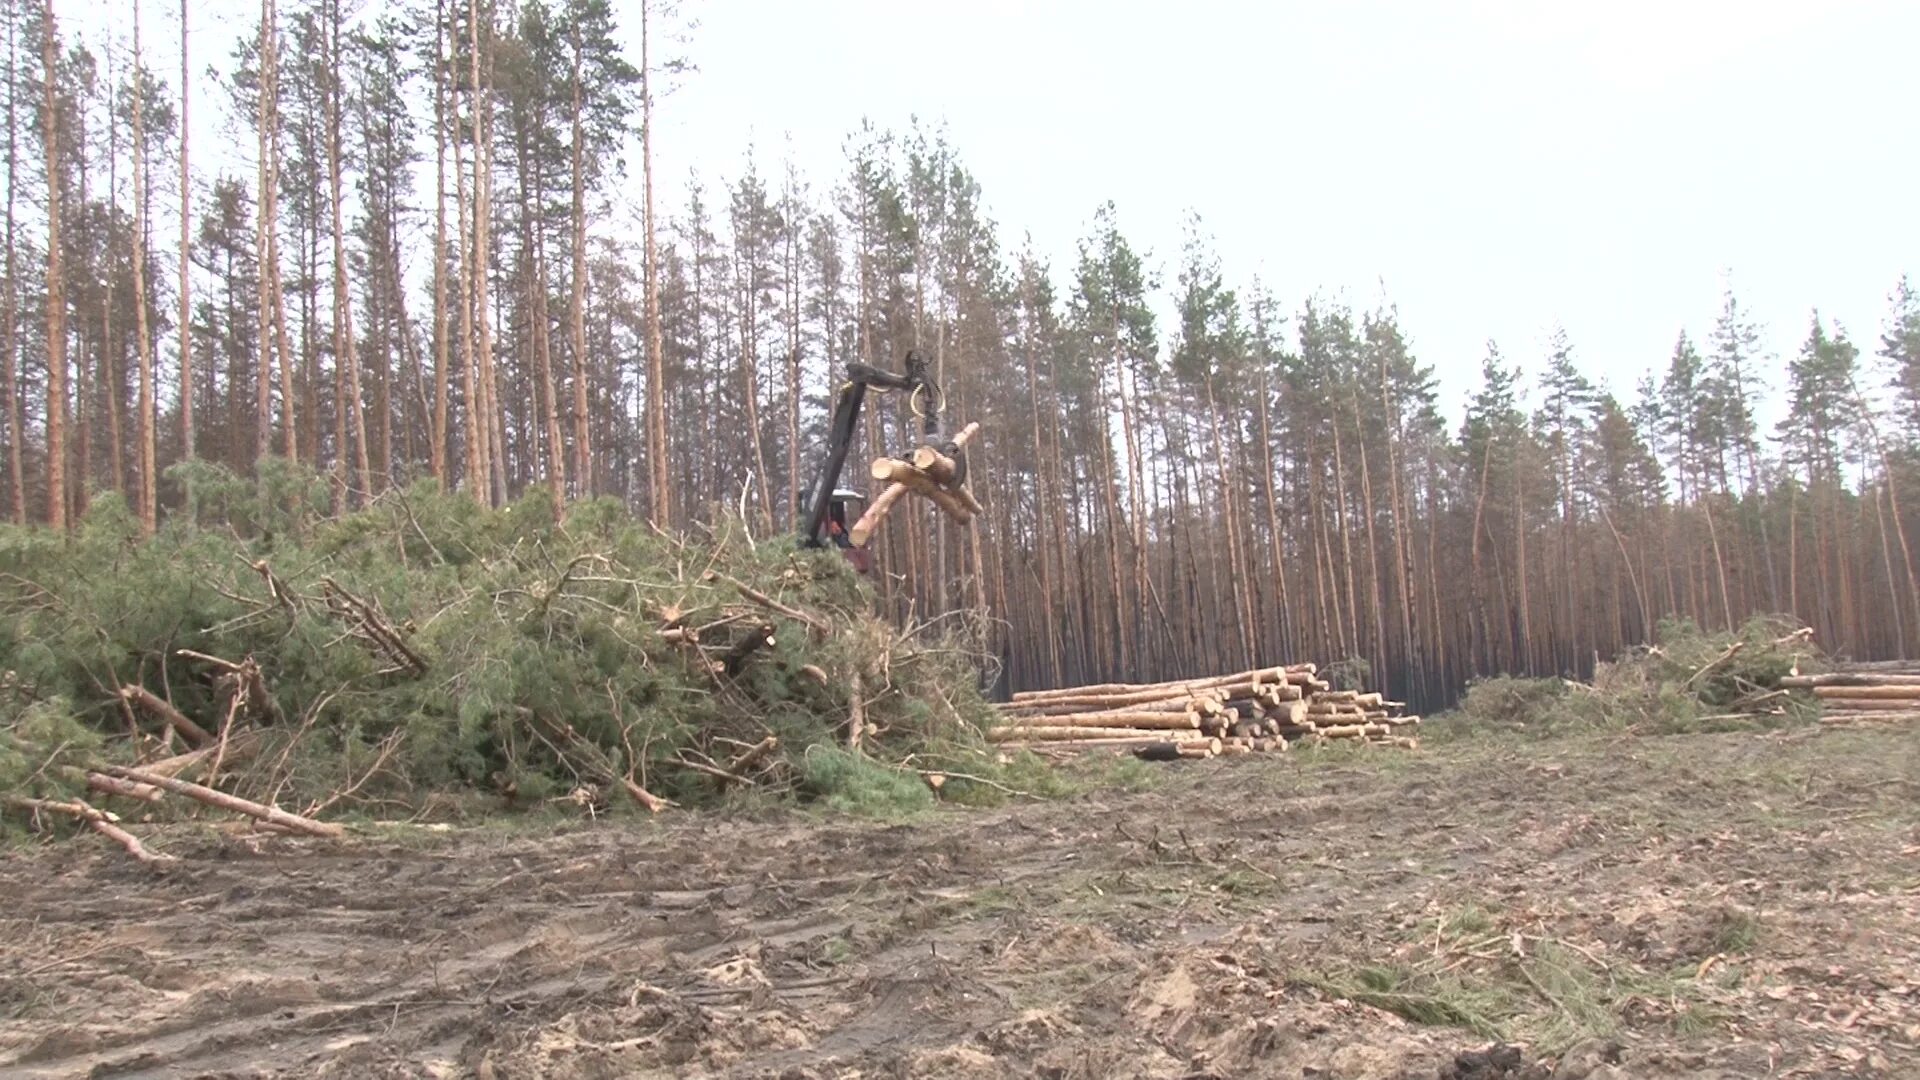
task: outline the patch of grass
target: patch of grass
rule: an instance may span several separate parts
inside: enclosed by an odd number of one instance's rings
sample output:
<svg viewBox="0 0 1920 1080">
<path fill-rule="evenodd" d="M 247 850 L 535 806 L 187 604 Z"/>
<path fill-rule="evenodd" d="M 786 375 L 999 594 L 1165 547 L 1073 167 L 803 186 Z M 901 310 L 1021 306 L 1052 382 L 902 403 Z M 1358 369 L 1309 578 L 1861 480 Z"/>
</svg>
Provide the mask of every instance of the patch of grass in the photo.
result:
<svg viewBox="0 0 1920 1080">
<path fill-rule="evenodd" d="M 1467 937 L 1486 934 L 1493 928 L 1493 919 L 1487 911 L 1476 904 L 1469 903 L 1442 916 L 1439 929 L 1443 936 L 1456 940 Z"/>
<path fill-rule="evenodd" d="M 1532 1041 L 1549 1050 L 1558 1050 L 1588 1038 L 1612 1035 L 1620 1029 L 1618 1010 L 1624 995 L 1610 976 L 1596 971 L 1575 952 L 1552 941 L 1542 941 L 1515 969 L 1523 982 L 1546 1004 L 1545 1012 L 1532 1012 L 1520 1027 L 1530 1035 Z"/>
<path fill-rule="evenodd" d="M 1471 963 L 1461 963 L 1490 935 L 1499 938 L 1498 923 L 1480 909 L 1468 907 L 1441 916 L 1441 935 L 1456 944 L 1423 963 L 1360 963 L 1308 973 L 1296 980 L 1331 995 L 1390 1011 L 1418 1024 L 1464 1028 L 1484 1038 L 1522 1041 L 1550 1055 L 1586 1039 L 1617 1035 L 1625 1025 L 1625 1014 L 1635 1001 L 1670 1003 L 1675 1009 L 1675 1025 L 1682 1035 L 1703 1033 L 1724 1022 L 1724 1016 L 1705 1005 L 1691 969 L 1661 976 L 1630 965 L 1609 966 L 1572 947 L 1550 939 L 1533 941 L 1523 956 L 1483 954 Z"/>
<path fill-rule="evenodd" d="M 1465 1028 L 1487 1039 L 1503 1039 L 1507 1021 L 1517 1010 L 1508 988 L 1487 984 L 1477 985 L 1451 975 L 1424 975 L 1401 965 L 1361 965 L 1341 971 L 1308 973 L 1299 980 L 1324 993 L 1392 1012 L 1418 1024 Z"/>
<path fill-rule="evenodd" d="M 837 935 L 822 942 L 816 954 L 816 959 L 821 963 L 831 966 L 839 966 L 853 959 L 857 951 L 851 941 L 845 935 Z"/>
<path fill-rule="evenodd" d="M 1744 954 L 1751 950 L 1758 941 L 1762 930 L 1762 924 L 1759 916 L 1749 911 L 1729 908 L 1721 913 L 1713 932 L 1712 945 L 1715 952 L 1728 955 Z"/>
</svg>

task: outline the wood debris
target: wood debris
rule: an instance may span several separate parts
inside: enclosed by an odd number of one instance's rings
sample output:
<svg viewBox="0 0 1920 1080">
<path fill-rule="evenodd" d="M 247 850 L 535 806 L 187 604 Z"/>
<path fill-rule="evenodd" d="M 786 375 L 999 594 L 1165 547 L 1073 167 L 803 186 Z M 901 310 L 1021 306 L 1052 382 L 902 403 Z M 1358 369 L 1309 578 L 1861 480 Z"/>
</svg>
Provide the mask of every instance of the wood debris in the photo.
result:
<svg viewBox="0 0 1920 1080">
<path fill-rule="evenodd" d="M 1405 730 L 1418 727 L 1421 718 L 1404 714 L 1404 705 L 1375 692 L 1331 688 L 1313 664 L 1294 664 L 1194 679 L 1144 684 L 1104 684 L 1017 693 L 999 709 L 1004 722 L 988 731 L 989 740 L 1007 749 L 1021 748 L 1048 756 L 1094 749 L 1130 752 L 1146 761 L 1286 751 L 1295 744 L 1347 740 L 1410 749 L 1418 744 Z"/>
</svg>

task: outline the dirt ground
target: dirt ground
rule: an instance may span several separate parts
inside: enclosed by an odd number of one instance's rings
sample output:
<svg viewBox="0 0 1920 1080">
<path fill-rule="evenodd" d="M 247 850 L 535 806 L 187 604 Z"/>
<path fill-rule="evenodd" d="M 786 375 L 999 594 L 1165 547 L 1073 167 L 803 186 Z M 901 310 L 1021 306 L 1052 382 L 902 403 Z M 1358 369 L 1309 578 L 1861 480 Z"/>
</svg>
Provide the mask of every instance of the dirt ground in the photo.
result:
<svg viewBox="0 0 1920 1080">
<path fill-rule="evenodd" d="M 1920 729 L 1531 740 L 1460 740 L 1409 752 L 1328 752 L 1162 766 L 1150 788 L 881 823 L 799 816 L 679 815 L 563 827 L 393 828 L 340 844 L 181 829 L 153 840 L 183 860 L 163 875 L 86 836 L 0 856 L 0 1075 L 179 1076 L 1299 1077 L 1522 1078 L 1920 1076 Z"/>
</svg>

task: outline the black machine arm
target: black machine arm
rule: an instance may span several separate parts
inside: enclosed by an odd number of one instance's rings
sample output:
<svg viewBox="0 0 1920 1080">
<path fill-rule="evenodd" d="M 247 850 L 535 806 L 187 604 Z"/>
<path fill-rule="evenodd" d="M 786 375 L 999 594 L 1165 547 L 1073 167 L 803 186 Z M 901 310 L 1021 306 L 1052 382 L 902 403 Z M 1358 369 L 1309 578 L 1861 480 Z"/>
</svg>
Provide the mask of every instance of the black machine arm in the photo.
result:
<svg viewBox="0 0 1920 1080">
<path fill-rule="evenodd" d="M 827 525 L 832 503 L 857 426 L 868 388 L 908 391 L 915 399 L 915 411 L 923 418 L 924 432 L 929 441 L 938 434 L 938 390 L 927 376 L 924 360 L 913 350 L 905 356 L 903 375 L 855 361 L 846 365 L 847 380 L 840 390 L 825 447 L 826 457 L 808 492 L 799 538 L 805 547 L 823 547 L 828 541 Z"/>
</svg>

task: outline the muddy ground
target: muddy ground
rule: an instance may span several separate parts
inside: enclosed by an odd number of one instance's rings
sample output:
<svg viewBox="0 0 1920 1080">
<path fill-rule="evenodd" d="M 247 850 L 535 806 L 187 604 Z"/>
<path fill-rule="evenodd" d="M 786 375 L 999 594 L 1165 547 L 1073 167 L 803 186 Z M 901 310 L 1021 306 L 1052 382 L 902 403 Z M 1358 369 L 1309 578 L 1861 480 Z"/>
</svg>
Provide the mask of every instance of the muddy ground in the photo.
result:
<svg viewBox="0 0 1920 1080">
<path fill-rule="evenodd" d="M 811 817 L 673 816 L 561 827 L 393 828 L 340 844 L 187 829 L 153 838 L 183 861 L 157 874 L 88 836 L 0 856 L 0 1075 L 125 1076 L 1360 1077 L 1920 1076 L 1920 728 L 1525 741 L 1476 738 L 1404 752 L 1302 754 L 1162 766 L 1150 788 L 881 823 Z"/>
</svg>

